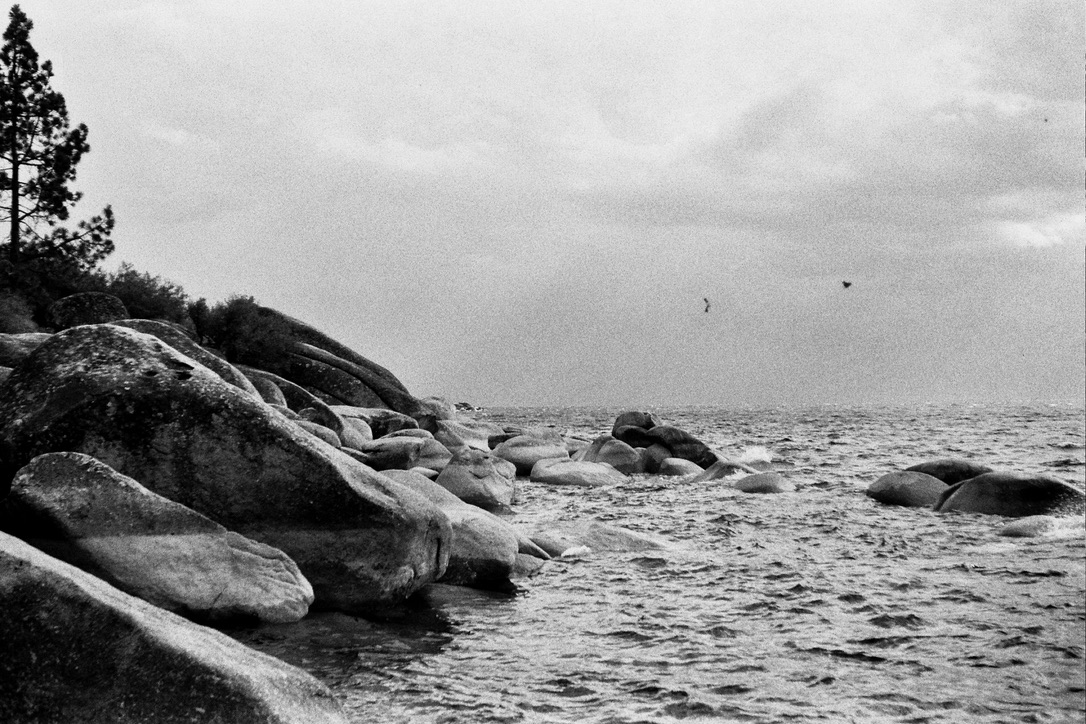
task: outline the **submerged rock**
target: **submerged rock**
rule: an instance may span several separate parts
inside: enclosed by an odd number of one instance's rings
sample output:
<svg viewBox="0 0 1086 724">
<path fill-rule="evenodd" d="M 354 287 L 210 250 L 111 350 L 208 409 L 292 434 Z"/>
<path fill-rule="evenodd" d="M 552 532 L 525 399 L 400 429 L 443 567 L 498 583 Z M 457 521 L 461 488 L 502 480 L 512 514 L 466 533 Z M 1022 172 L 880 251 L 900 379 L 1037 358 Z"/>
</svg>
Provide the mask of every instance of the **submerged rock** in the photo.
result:
<svg viewBox="0 0 1086 724">
<path fill-rule="evenodd" d="M 12 375 L 0 390 L 0 454 L 9 465 L 20 466 L 44 452 L 73 451 L 91 455 L 163 496 L 203 514 L 230 529 L 288 553 L 311 583 L 319 606 L 354 610 L 396 603 L 443 573 L 451 531 L 447 518 L 431 504 L 301 430 L 296 424 L 154 337 L 112 325 L 74 327 L 45 341 Z"/>
<path fill-rule="evenodd" d="M 278 623 L 297 621 L 304 616 L 313 600 L 312 587 L 284 552 L 233 533 L 197 512 L 162 497 L 89 456 L 78 453 L 46 453 L 34 459 L 14 478 L 3 527 L 39 548 L 157 606 L 192 617 L 213 620 L 247 617 Z"/>
<path fill-rule="evenodd" d="M 776 472 L 763 472 L 751 475 L 732 482 L 732 487 L 742 492 L 760 494 L 771 494 L 791 492 L 795 491 L 795 485 Z"/>
<path fill-rule="evenodd" d="M 347 724 L 346 715 L 327 687 L 308 674 L 277 659 L 255 651 L 214 630 L 200 626 L 122 592 L 99 579 L 54 558 L 9 535 L 0 533 L 0 628 L 4 633 L 4 655 L 0 657 L 0 720 L 10 724 L 35 724 L 45 722 L 116 722 L 120 724 L 192 724 Z"/>
<path fill-rule="evenodd" d="M 584 549 L 581 553 L 594 552 L 624 552 L 665 549 L 671 547 L 669 543 L 655 536 L 592 520 L 577 522 L 554 522 L 542 525 L 530 534 L 531 539 L 541 548 L 554 558 L 568 554 L 575 549 Z"/>
<path fill-rule="evenodd" d="M 955 511 L 1018 517 L 1041 515 L 1058 515 L 1081 514 L 1086 510 L 1086 493 L 1071 485 L 1055 478 L 1004 472 L 991 472 L 974 477 L 949 487 L 934 506 L 937 512 Z"/>
<path fill-rule="evenodd" d="M 923 472 L 907 470 L 908 471 L 896 471 L 882 476 L 867 488 L 866 495 L 879 502 L 890 505 L 932 508 L 946 491 L 948 486 L 941 480 Z"/>
<path fill-rule="evenodd" d="M 725 460 L 718 460 L 693 478 L 691 482 L 697 483 L 710 481 L 728 477 L 743 472 L 754 474 L 761 472 L 750 466 L 743 463 Z"/>
</svg>

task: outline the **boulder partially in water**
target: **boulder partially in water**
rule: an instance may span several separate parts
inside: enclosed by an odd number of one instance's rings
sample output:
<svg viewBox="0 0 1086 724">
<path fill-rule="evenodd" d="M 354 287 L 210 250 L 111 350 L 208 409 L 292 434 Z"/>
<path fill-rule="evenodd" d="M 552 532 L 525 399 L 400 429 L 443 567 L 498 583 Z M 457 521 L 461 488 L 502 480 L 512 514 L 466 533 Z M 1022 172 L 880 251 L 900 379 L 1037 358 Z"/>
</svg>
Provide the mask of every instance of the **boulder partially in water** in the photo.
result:
<svg viewBox="0 0 1086 724">
<path fill-rule="evenodd" d="M 47 722 L 98 722 L 176 724 L 347 724 L 346 715 L 327 687 L 308 674 L 277 659 L 255 651 L 214 630 L 200 626 L 122 592 L 99 579 L 54 558 L 7 534 L 0 533 L 0 631 L 4 631 L 4 655 L 0 657 L 0 721 L 15 724 Z"/>
<path fill-rule="evenodd" d="M 285 551 L 313 584 L 318 606 L 359 610 L 396 603 L 438 577 L 444 570 L 451 531 L 447 518 L 430 503 L 301 430 L 295 423 L 154 337 L 110 324 L 76 327 L 53 336 L 22 363 L 0 389 L 0 456 L 17 468 L 44 452 L 73 451 L 91 455 L 163 496 L 203 514 L 233 531 Z"/>
<path fill-rule="evenodd" d="M 890 505 L 931 508 L 937 503 L 948 487 L 943 481 L 923 472 L 908 470 L 892 472 L 882 476 L 867 488 L 866 495 L 879 502 Z"/>
<path fill-rule="evenodd" d="M 958 458 L 947 458 L 923 462 L 906 468 L 907 472 L 917 472 L 926 474 L 938 479 L 947 485 L 952 485 L 988 472 L 992 472 L 993 468 L 969 460 Z"/>
<path fill-rule="evenodd" d="M 757 474 L 761 471 L 743 463 L 732 461 L 719 459 L 696 476 L 690 481 L 695 483 L 706 482 L 724 478 L 741 473 Z"/>
<path fill-rule="evenodd" d="M 705 471 L 703 468 L 695 463 L 689 461 L 682 458 L 669 457 L 661 461 L 657 474 L 661 476 L 678 476 L 697 475 Z"/>
<path fill-rule="evenodd" d="M 656 536 L 593 520 L 576 522 L 558 521 L 543 524 L 530 534 L 531 540 L 553 557 L 559 557 L 575 550 L 601 552 L 630 552 L 665 549 L 670 547 L 668 542 Z"/>
<path fill-rule="evenodd" d="M 733 482 L 731 487 L 742 492 L 757 494 L 774 494 L 792 492 L 796 489 L 795 484 L 788 480 L 778 473 L 774 472 L 762 472 L 747 476 Z"/>
<path fill-rule="evenodd" d="M 510 462 L 515 466 L 517 475 L 529 476 L 533 467 L 539 460 L 556 458 L 563 459 L 568 459 L 569 455 L 565 443 L 557 433 L 546 433 L 533 432 L 517 435 L 498 444 L 492 449 L 494 455 Z"/>
<path fill-rule="evenodd" d="M 436 483 L 463 501 L 491 512 L 503 512 L 509 510 L 515 495 L 515 483 L 510 471 L 491 455 L 476 449 L 465 447 L 455 452 L 450 461 L 436 478 Z"/>
<path fill-rule="evenodd" d="M 305 616 L 313 599 L 312 587 L 285 553 L 232 532 L 197 512 L 162 497 L 87 455 L 70 453 L 47 453 L 33 459 L 16 477 L 5 506 L 4 527 L 44 551 L 93 574 L 127 592 L 170 611 L 203 620 L 249 618 L 276 623 L 294 622 Z"/>
<path fill-rule="evenodd" d="M 609 465 L 603 463 L 557 459 L 548 459 L 537 462 L 531 471 L 530 480 L 537 483 L 556 485 L 594 487 L 617 484 L 627 481 L 627 476 Z"/>
<path fill-rule="evenodd" d="M 606 464 L 626 475 L 644 472 L 644 461 L 640 452 L 630 445 L 610 435 L 602 435 L 594 440 L 590 447 L 585 450 L 581 458 L 584 462 Z"/>
<path fill-rule="evenodd" d="M 990 472 L 968 479 L 948 488 L 934 506 L 935 511 L 946 512 L 955 511 L 1017 517 L 1044 515 L 1078 515 L 1086 511 L 1086 493 L 1070 484 L 1051 477 L 1005 472 Z"/>
</svg>

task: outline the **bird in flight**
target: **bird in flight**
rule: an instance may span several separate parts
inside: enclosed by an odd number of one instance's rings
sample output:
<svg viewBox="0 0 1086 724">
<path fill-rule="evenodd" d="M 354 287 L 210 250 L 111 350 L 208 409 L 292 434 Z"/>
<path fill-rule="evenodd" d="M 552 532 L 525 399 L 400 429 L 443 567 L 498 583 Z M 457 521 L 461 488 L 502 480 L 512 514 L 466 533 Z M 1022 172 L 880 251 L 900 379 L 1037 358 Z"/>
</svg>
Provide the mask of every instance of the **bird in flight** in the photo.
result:
<svg viewBox="0 0 1086 724">
<path fill-rule="evenodd" d="M 847 289 L 852 286 L 852 282 L 846 281 L 842 281 L 842 284 L 845 289 Z"/>
<path fill-rule="evenodd" d="M 706 298 L 702 298 L 705 303 L 705 307 L 704 312 L 707 313 L 710 311 L 710 306 L 711 308 L 710 301 Z"/>
</svg>

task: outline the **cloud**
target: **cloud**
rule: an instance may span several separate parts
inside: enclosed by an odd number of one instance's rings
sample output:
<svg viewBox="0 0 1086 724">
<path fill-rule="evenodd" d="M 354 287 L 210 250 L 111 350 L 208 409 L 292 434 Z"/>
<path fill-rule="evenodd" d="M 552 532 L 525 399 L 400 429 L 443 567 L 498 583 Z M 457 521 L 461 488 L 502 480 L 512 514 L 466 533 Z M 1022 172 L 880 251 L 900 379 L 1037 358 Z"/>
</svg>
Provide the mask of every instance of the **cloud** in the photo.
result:
<svg viewBox="0 0 1086 724">
<path fill-rule="evenodd" d="M 1086 244 L 1086 213 L 1065 213 L 1051 216 L 1046 218 L 1023 222 L 1006 221 L 999 224 L 997 230 L 1000 237 L 1007 242 L 1016 246 L 1032 248 L 1044 248 L 1069 244 Z"/>
</svg>

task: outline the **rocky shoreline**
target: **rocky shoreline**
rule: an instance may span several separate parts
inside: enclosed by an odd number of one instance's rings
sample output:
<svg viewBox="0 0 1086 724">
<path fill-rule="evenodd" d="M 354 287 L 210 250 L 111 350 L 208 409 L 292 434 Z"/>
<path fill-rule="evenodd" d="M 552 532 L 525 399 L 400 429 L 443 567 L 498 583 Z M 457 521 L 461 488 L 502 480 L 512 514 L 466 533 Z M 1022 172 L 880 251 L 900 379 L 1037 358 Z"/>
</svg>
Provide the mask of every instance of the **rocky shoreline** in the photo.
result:
<svg viewBox="0 0 1086 724">
<path fill-rule="evenodd" d="M 0 334 L 0 625 L 12 650 L 0 663 L 0 719 L 12 722 L 341 722 L 347 719 L 329 690 L 309 674 L 250 649 L 212 628 L 240 623 L 291 624 L 320 609 L 381 618 L 434 583 L 509 592 L 553 558 L 579 550 L 637 550 L 666 546 L 666 542 L 594 521 L 560 521 L 545 530 L 520 530 L 513 519 L 518 481 L 584 487 L 619 484 L 630 475 L 684 476 L 758 495 L 793 492 L 797 481 L 723 457 L 686 431 L 639 411 L 620 414 L 609 434 L 583 440 L 546 428 L 519 428 L 482 421 L 440 398 L 414 398 L 393 374 L 306 324 L 264 307 L 260 312 L 288 333 L 289 341 L 261 366 L 233 365 L 173 324 L 132 318 L 106 295 L 78 295 L 58 302 L 53 333 Z M 1083 510 L 1084 492 L 1059 480 L 997 471 L 963 460 L 942 460 L 890 472 L 866 490 L 879 503 L 1016 517 L 1006 535 L 1035 535 L 1050 515 Z"/>
</svg>

